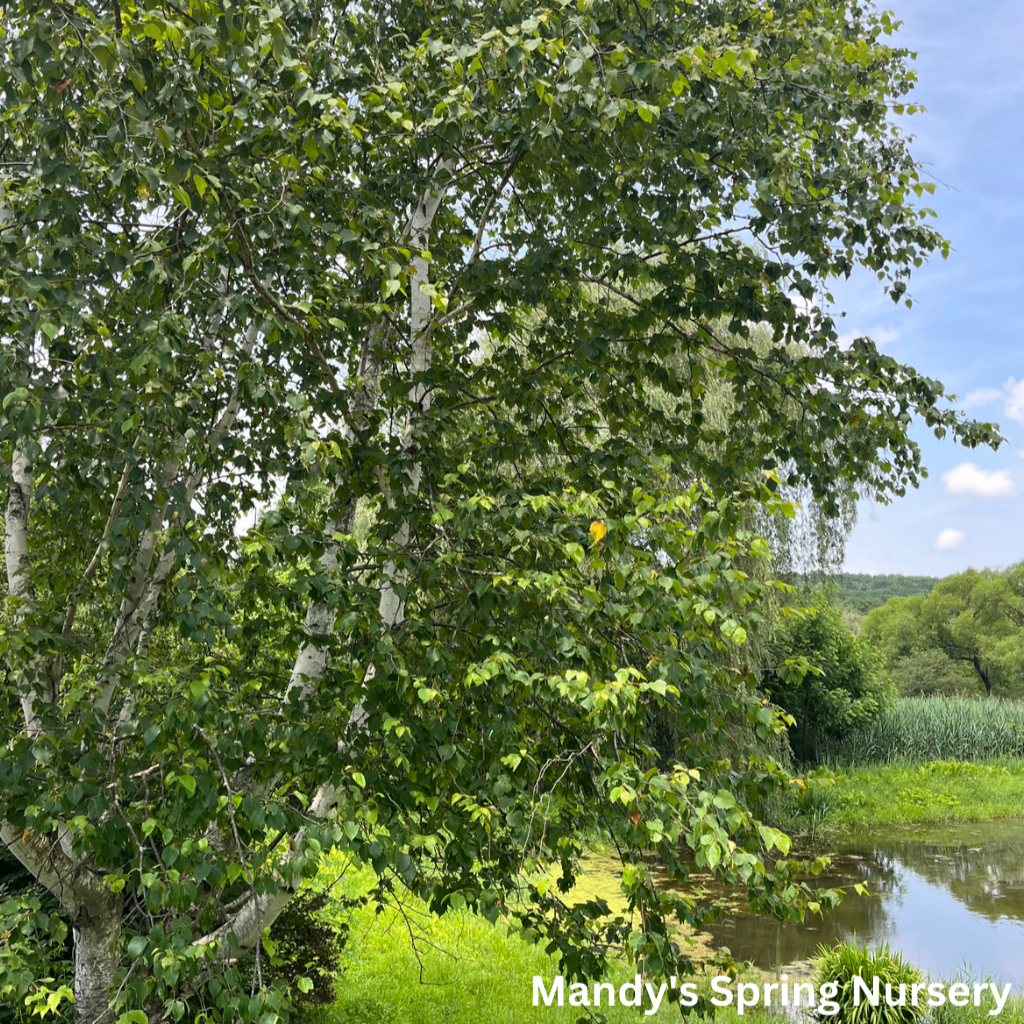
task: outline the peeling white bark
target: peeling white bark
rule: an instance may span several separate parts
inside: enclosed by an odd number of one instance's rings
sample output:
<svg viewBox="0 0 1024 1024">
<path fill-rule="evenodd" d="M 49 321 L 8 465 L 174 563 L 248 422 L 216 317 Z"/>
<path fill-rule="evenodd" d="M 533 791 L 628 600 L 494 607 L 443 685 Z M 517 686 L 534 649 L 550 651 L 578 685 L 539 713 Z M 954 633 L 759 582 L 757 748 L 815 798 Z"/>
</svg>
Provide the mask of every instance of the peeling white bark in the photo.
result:
<svg viewBox="0 0 1024 1024">
<path fill-rule="evenodd" d="M 61 826 L 56 839 L 40 836 L 28 829 L 18 829 L 6 821 L 0 821 L 0 841 L 33 876 L 36 880 L 50 891 L 69 915 L 73 915 L 80 909 L 82 890 L 89 886 L 88 876 L 83 877 L 83 868 L 80 862 L 69 856 L 61 839 L 67 832 L 66 826 Z"/>
<path fill-rule="evenodd" d="M 5 515 L 5 558 L 9 596 L 16 599 L 15 622 L 23 621 L 32 599 L 28 535 L 29 513 L 33 484 L 31 467 L 21 446 L 14 449 L 10 470 L 10 480 Z M 36 663 L 17 670 L 17 678 L 24 688 L 20 699 L 27 736 L 37 739 L 42 730 L 41 721 L 35 706 L 37 701 L 49 700 L 49 684 L 39 685 L 44 674 Z"/>
<path fill-rule="evenodd" d="M 72 926 L 74 977 L 73 989 L 75 997 L 74 1016 L 75 1024 L 111 1024 L 115 1017 L 110 1005 L 118 964 L 118 944 L 121 930 L 122 910 L 119 904 L 103 909 L 102 915 L 95 918 L 82 918 Z"/>
<path fill-rule="evenodd" d="M 429 265 L 421 254 L 428 246 L 431 226 L 446 192 L 446 182 L 437 179 L 424 192 L 411 214 L 404 233 L 417 255 L 412 258 L 413 282 L 410 299 L 410 337 L 412 353 L 410 368 L 416 376 L 429 369 L 431 357 L 430 327 L 431 300 L 418 285 L 429 282 Z M 311 694 L 327 669 L 328 647 L 311 638 L 333 634 L 336 612 L 327 602 L 309 602 L 303 631 L 309 640 L 300 648 L 293 667 L 285 697 L 286 702 L 297 692 L 303 700 Z M 404 602 L 398 595 L 394 585 L 403 583 L 394 561 L 389 559 L 384 569 L 384 582 L 379 601 L 379 611 L 385 629 L 392 629 L 404 620 Z M 429 408 L 430 399 L 429 390 L 419 381 L 412 392 L 416 409 L 406 429 L 406 441 L 417 417 Z M 323 569 L 337 569 L 337 547 L 330 539 L 321 561 Z M 360 702 L 353 711 L 348 727 L 360 726 L 365 719 Z M 350 521 L 344 525 L 329 523 L 326 531 L 329 538 L 336 532 L 347 533 L 352 529 Z M 403 524 L 396 538 L 396 546 L 402 548 L 409 542 L 408 524 Z M 410 494 L 418 490 L 421 470 L 418 463 L 411 474 Z M 447 177 L 453 166 L 445 160 L 438 167 L 438 178 Z M 375 381 L 371 381 L 369 388 L 364 389 L 364 398 L 375 393 Z M 364 684 L 373 679 L 373 666 L 369 666 Z M 355 507 L 353 502 L 345 515 L 354 520 Z M 346 429 L 346 440 L 355 440 L 350 431 Z"/>
<path fill-rule="evenodd" d="M 410 301 L 410 342 L 411 352 L 410 369 L 415 379 L 429 370 L 432 361 L 431 324 L 432 300 L 420 286 L 429 282 L 429 265 L 421 252 L 428 249 L 431 226 L 444 192 L 432 191 L 425 194 L 410 220 L 411 241 L 417 252 L 412 261 L 413 286 Z M 407 584 L 408 573 L 398 568 L 394 558 L 385 563 L 379 606 L 379 612 L 385 633 L 393 630 L 405 622 L 405 601 L 398 590 Z M 408 446 L 419 418 L 430 409 L 431 392 L 423 380 L 417 380 L 412 392 L 413 405 L 405 427 L 403 445 Z M 352 735 L 362 729 L 368 717 L 361 699 L 353 709 L 348 722 L 346 745 L 351 743 Z M 404 490 L 406 495 L 415 495 L 419 490 L 422 473 L 421 463 L 417 462 L 413 466 Z M 410 541 L 410 525 L 404 520 L 394 538 L 395 549 L 402 550 Z M 367 668 L 363 683 L 364 690 L 375 676 L 375 666 L 371 664 Z M 386 494 L 389 506 L 394 506 L 391 494 Z"/>
<path fill-rule="evenodd" d="M 269 928 L 280 915 L 294 895 L 296 890 L 283 886 L 277 892 L 254 896 L 247 900 L 229 920 L 214 931 L 196 941 L 196 945 L 217 945 L 217 956 L 221 961 L 236 957 L 238 950 L 250 950 L 260 939 L 263 929 Z"/>
<path fill-rule="evenodd" d="M 21 447 L 15 449 L 10 469 L 10 483 L 5 518 L 5 555 L 9 595 L 21 601 L 28 601 L 30 596 L 29 576 L 28 519 L 32 488 L 32 476 L 30 466 Z"/>
</svg>

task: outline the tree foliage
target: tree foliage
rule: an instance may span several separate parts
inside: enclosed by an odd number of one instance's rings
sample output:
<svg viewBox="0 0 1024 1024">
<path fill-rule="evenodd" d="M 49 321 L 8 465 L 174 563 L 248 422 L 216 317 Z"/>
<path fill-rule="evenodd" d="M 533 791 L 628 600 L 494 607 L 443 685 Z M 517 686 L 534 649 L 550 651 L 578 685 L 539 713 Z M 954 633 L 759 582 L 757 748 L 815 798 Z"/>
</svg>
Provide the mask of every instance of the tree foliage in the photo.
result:
<svg viewBox="0 0 1024 1024">
<path fill-rule="evenodd" d="M 764 686 L 773 701 L 785 709 L 791 717 L 790 740 L 795 756 L 802 762 L 817 762 L 819 743 L 825 739 L 837 739 L 872 721 L 889 703 L 891 694 L 871 650 L 847 626 L 839 609 L 824 592 L 810 595 L 806 611 L 793 610 L 777 631 L 772 646 L 776 661 L 774 671 L 765 679 Z"/>
<path fill-rule="evenodd" d="M 562 954 L 569 973 L 600 973 L 608 948 L 623 944 L 654 974 L 689 969 L 663 918 L 704 921 L 709 909 L 687 893 L 656 890 L 638 852 L 656 850 L 679 881 L 693 864 L 747 884 L 755 908 L 799 916 L 813 896 L 765 853 L 788 842 L 750 816 L 750 801 L 787 782 L 778 765 L 753 751 L 727 762 L 719 756 L 726 715 L 744 715 L 761 741 L 782 727 L 738 657 L 769 590 L 765 543 L 745 525 L 778 512 L 779 485 L 807 487 L 827 511 L 850 486 L 894 496 L 918 481 L 921 455 L 908 433 L 913 416 L 969 445 L 999 441 L 993 430 L 948 411 L 940 384 L 880 353 L 867 338 L 843 348 L 830 317 L 802 302 L 860 264 L 899 302 L 912 269 L 945 245 L 916 201 L 927 192 L 898 123 L 914 79 L 888 16 L 854 0 L 685 2 L 400 0 L 370 4 L 198 0 L 63 4 L 13 0 L 0 27 L 0 362 L 6 563 L 0 836 L 57 899 L 74 937 L 76 1019 L 156 1020 L 204 1010 L 212 1020 L 255 1021 L 287 1011 L 281 993 L 259 983 L 260 940 L 328 846 L 374 865 L 382 888 L 409 886 L 439 911 L 468 904 L 492 918 L 505 914 Z M 565 901 L 586 829 L 600 829 L 620 847 L 633 919 L 610 923 Z M 686 721 L 693 740 L 666 771 L 641 726 L 659 703 Z M 726 420 L 705 417 L 705 399 L 728 390 Z M 239 976 L 238 948 L 257 952 L 256 981 Z M 29 997 L 61 1000 L 36 976 Z"/>
<path fill-rule="evenodd" d="M 1020 696 L 1024 691 L 1024 563 L 1003 570 L 971 570 L 942 579 L 925 598 L 894 599 L 868 614 L 862 626 L 862 635 L 879 653 L 901 691 L 910 693 L 955 692 L 978 692 L 979 685 L 986 695 Z"/>
</svg>

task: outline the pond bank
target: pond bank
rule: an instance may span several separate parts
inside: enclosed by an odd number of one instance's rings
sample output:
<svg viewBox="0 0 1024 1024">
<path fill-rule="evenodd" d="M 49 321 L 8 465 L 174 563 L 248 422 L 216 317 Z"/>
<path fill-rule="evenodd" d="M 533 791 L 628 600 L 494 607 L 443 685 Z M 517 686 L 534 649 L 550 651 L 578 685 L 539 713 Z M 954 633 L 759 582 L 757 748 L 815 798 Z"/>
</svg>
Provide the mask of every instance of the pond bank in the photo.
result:
<svg viewBox="0 0 1024 1024">
<path fill-rule="evenodd" d="M 746 915 L 743 895 L 721 893 L 728 910 L 710 931 L 689 937 L 698 960 L 726 945 L 738 960 L 753 962 L 755 975 L 773 976 L 785 969 L 792 979 L 810 975 L 808 959 L 820 941 L 887 939 L 912 960 L 949 980 L 967 965 L 979 978 L 990 972 L 1022 985 L 1024 972 L 1012 959 L 1024 946 L 1024 760 L 975 765 L 952 762 L 842 770 L 814 809 L 818 837 L 801 843 L 833 855 L 833 867 L 821 882 L 846 887 L 851 893 L 836 912 L 798 928 Z M 348 916 L 352 934 L 338 988 L 339 1002 L 311 1016 L 328 1024 L 469 1024 L 482 1019 L 494 1024 L 570 1024 L 580 1018 L 578 1008 L 532 1007 L 532 975 L 555 976 L 557 963 L 542 950 L 466 911 L 435 919 L 414 899 L 404 910 L 363 908 Z M 588 857 L 575 896 L 581 900 L 601 894 L 615 910 L 622 908 L 621 870 L 610 857 L 597 852 Z M 732 1009 L 718 1011 L 716 1024 L 755 1024 L 773 1019 L 769 1010 L 738 1017 Z M 935 1024 L 958 1024 L 991 1019 L 986 1011 L 948 1009 Z M 365 868 L 344 878 L 336 892 L 352 895 L 370 883 Z M 1000 1018 L 1001 1024 L 1024 1024 L 1024 1002 L 1014 999 Z M 618 1006 L 608 1012 L 609 1024 L 647 1019 L 637 1011 Z M 867 880 L 870 896 L 853 896 L 852 882 Z M 654 1019 L 678 1019 L 678 1008 L 662 1008 Z M 420 940 L 412 950 L 407 916 Z"/>
<path fill-rule="evenodd" d="M 1024 759 L 1002 759 L 984 763 L 935 761 L 919 764 L 848 768 L 836 770 L 833 787 L 815 785 L 798 818 L 787 824 L 798 829 L 827 827 L 841 830 L 877 825 L 901 825 L 929 823 L 977 821 L 1024 817 Z"/>
</svg>

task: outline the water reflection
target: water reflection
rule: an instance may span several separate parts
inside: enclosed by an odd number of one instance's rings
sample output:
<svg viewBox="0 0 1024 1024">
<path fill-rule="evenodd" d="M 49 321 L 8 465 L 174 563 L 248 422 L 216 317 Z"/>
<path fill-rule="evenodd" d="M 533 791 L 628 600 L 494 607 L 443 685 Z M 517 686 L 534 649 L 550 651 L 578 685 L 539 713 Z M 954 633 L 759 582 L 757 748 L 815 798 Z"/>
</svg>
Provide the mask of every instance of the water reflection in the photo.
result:
<svg viewBox="0 0 1024 1024">
<path fill-rule="evenodd" d="M 856 938 L 871 945 L 886 941 L 935 977 L 949 977 L 966 965 L 979 974 L 992 974 L 1018 985 L 1024 985 L 1024 820 L 964 824 L 928 830 L 853 834 L 828 849 L 814 849 L 832 855 L 832 867 L 812 884 L 847 888 L 848 894 L 838 909 L 799 925 L 776 922 L 738 912 L 725 914 L 710 931 L 714 944 L 728 947 L 735 957 L 768 969 L 799 964 L 812 955 L 819 944 Z M 860 880 L 868 885 L 870 896 L 855 895 L 851 886 Z"/>
</svg>

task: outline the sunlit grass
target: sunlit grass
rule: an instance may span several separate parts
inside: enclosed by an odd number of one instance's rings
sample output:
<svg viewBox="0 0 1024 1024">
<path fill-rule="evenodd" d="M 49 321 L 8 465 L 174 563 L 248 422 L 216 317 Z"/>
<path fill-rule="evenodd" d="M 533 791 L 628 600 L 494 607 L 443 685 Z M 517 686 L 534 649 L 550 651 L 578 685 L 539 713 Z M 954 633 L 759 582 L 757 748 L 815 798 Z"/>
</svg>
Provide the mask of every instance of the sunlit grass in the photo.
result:
<svg viewBox="0 0 1024 1024">
<path fill-rule="evenodd" d="M 839 827 L 852 826 L 982 820 L 1024 816 L 1024 761 L 1003 759 L 996 763 L 934 762 L 911 766 L 885 766 L 851 769 L 837 773 L 835 784 L 829 794 L 825 818 L 828 824 Z"/>
<path fill-rule="evenodd" d="M 533 977 L 540 974 L 548 986 L 559 971 L 557 960 L 500 924 L 494 926 L 470 912 L 453 912 L 439 918 L 429 914 L 418 900 L 411 900 L 400 907 L 392 903 L 378 911 L 372 904 L 346 913 L 351 933 L 337 987 L 339 1000 L 330 1008 L 309 1011 L 309 1019 L 324 1024 L 528 1024 L 573 1024 L 586 1012 L 582 1008 L 532 1006 Z M 665 999 L 656 1015 L 645 1017 L 643 1009 L 619 1006 L 600 1008 L 610 1023 L 679 1019 L 679 1007 Z M 331 892 L 355 896 L 370 889 L 372 872 L 349 870 Z M 764 1011 L 747 1011 L 741 1019 L 731 1010 L 721 1010 L 716 1019 L 724 1024 L 742 1021 L 761 1024 L 772 1018 Z M 622 963 L 609 979 L 617 986 L 633 977 L 634 970 Z"/>
</svg>

